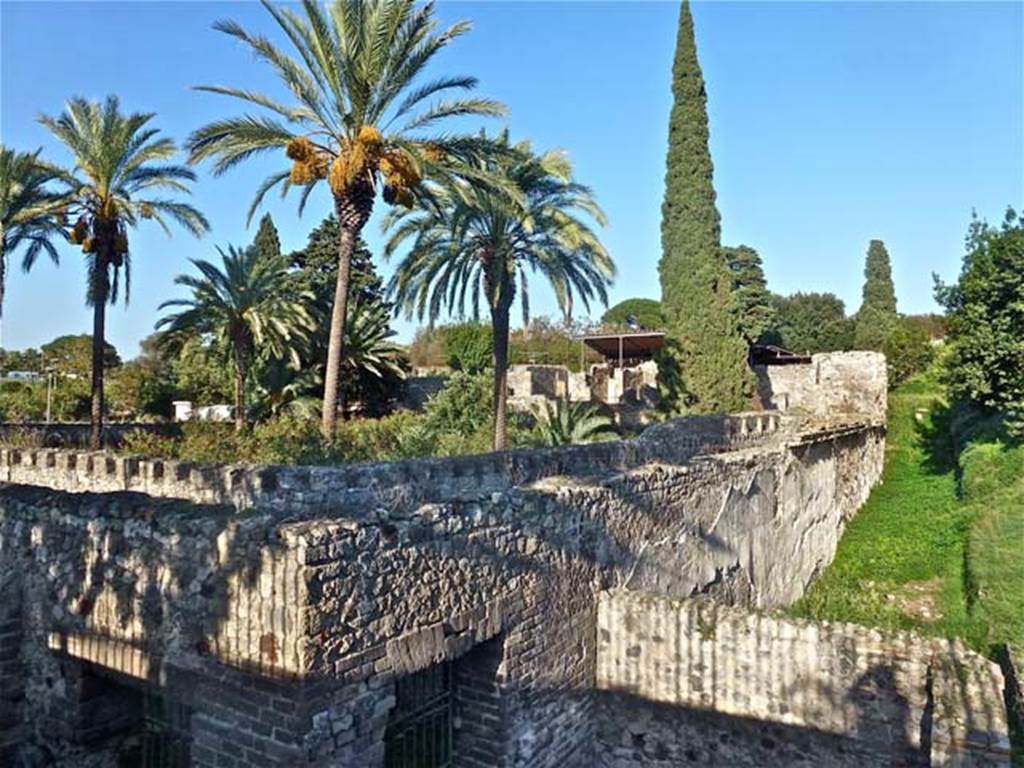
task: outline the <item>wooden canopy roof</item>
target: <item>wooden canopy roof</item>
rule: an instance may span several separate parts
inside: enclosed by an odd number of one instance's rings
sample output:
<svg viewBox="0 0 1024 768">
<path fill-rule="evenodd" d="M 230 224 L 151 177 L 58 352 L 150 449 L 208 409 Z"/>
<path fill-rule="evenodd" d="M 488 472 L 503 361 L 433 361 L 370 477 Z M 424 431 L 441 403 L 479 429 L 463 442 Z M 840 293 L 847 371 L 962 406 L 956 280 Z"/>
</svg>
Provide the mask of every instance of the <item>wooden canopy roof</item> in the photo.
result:
<svg viewBox="0 0 1024 768">
<path fill-rule="evenodd" d="M 658 350 L 664 345 L 665 332 L 638 331 L 636 332 L 589 334 L 582 337 L 583 343 L 600 354 L 608 360 L 615 361 L 643 359 L 651 359 Z"/>
</svg>

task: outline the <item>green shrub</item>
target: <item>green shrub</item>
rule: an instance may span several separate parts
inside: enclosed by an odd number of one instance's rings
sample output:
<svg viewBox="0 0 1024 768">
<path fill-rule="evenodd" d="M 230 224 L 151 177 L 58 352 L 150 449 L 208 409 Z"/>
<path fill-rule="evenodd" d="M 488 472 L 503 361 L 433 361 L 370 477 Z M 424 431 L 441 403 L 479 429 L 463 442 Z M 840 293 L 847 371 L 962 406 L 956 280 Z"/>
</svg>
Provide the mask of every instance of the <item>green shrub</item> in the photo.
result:
<svg viewBox="0 0 1024 768">
<path fill-rule="evenodd" d="M 1024 222 L 1012 208 L 1007 213 L 1002 228 L 996 229 L 977 219 L 970 226 L 962 271 L 956 284 L 949 286 L 937 283 L 936 298 L 947 310 L 949 354 L 947 379 L 951 395 L 1008 415 L 1008 429 L 1019 435 L 1024 435 Z"/>
<path fill-rule="evenodd" d="M 491 366 L 493 357 L 493 335 L 490 325 L 478 323 L 462 323 L 442 327 L 447 364 L 456 371 L 464 371 L 468 373 L 478 373 Z"/>
<path fill-rule="evenodd" d="M 445 388 L 428 400 L 425 410 L 427 428 L 436 435 L 451 433 L 469 435 L 489 425 L 492 419 L 492 401 L 493 375 L 489 372 L 472 374 L 459 371 L 448 378 Z"/>
<path fill-rule="evenodd" d="M 177 458 L 178 452 L 178 442 L 176 438 L 160 435 L 147 430 L 132 430 L 123 437 L 119 449 L 121 453 L 142 456 L 148 458 L 155 458 L 170 459 Z"/>
<path fill-rule="evenodd" d="M 900 318 L 895 328 L 886 340 L 883 350 L 887 360 L 889 387 L 894 388 L 914 375 L 927 369 L 934 357 L 934 350 L 929 335 L 921 326 L 908 318 Z"/>
</svg>

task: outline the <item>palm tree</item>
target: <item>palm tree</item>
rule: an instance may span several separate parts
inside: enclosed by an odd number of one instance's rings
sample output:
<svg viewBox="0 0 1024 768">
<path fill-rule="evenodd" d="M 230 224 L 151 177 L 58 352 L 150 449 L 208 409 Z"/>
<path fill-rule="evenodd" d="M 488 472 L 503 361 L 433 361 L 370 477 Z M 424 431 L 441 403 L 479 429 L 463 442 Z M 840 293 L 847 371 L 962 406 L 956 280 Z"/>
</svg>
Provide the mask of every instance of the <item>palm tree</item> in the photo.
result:
<svg viewBox="0 0 1024 768">
<path fill-rule="evenodd" d="M 302 14 L 262 1 L 299 56 L 287 55 L 263 35 L 251 34 L 233 21 L 219 21 L 214 27 L 242 42 L 275 71 L 294 99 L 289 105 L 248 89 L 204 85 L 198 89 L 237 98 L 262 109 L 265 115 L 246 114 L 212 123 L 194 132 L 189 141 L 192 163 L 213 157 L 215 175 L 259 153 L 284 149 L 292 167 L 269 176 L 258 189 L 249 213 L 250 219 L 267 192 L 281 184 L 285 194 L 293 186 L 301 187 L 300 214 L 317 183 L 326 180 L 341 229 L 322 410 L 322 428 L 326 436 L 333 434 L 337 416 L 337 399 L 344 349 L 351 256 L 380 191 L 385 203 L 409 206 L 421 195 L 420 180 L 426 175 L 450 172 L 481 150 L 475 139 L 430 132 L 445 118 L 468 115 L 498 115 L 504 112 L 502 105 L 487 99 L 452 98 L 438 101 L 434 98 L 475 87 L 474 77 L 448 76 L 415 83 L 438 51 L 470 28 L 464 21 L 438 32 L 432 2 L 418 8 L 413 0 L 333 0 L 325 10 L 317 0 L 302 0 Z"/>
<path fill-rule="evenodd" d="M 189 193 L 188 183 L 196 180 L 189 168 L 169 163 L 177 151 L 172 139 L 158 137 L 159 130 L 148 126 L 153 113 L 121 114 L 117 97 L 109 96 L 103 104 L 78 97 L 71 99 L 58 117 L 41 116 L 38 121 L 52 132 L 72 153 L 76 167 L 62 176 L 68 190 L 66 198 L 67 216 L 76 220 L 70 232 L 71 242 L 81 246 L 87 260 L 88 275 L 86 304 L 93 307 L 91 428 L 89 445 L 94 451 L 100 447 L 104 410 L 103 385 L 106 305 L 117 302 L 120 273 L 124 270 L 125 302 L 129 299 L 131 257 L 127 232 L 147 218 L 156 221 L 169 236 L 171 220 L 198 237 L 210 229 L 206 218 L 191 205 L 163 195 L 168 192 Z"/>
<path fill-rule="evenodd" d="M 39 159 L 39 150 L 33 153 L 16 151 L 0 144 L 0 317 L 5 292 L 7 257 L 24 245 L 22 267 L 26 272 L 31 268 L 40 252 L 45 252 L 55 263 L 59 262 L 59 256 L 52 240 L 66 237 L 63 219 L 63 195 L 51 185 L 63 177 L 60 171 Z"/>
<path fill-rule="evenodd" d="M 615 433 L 610 418 L 599 413 L 596 407 L 588 402 L 570 403 L 564 398 L 557 400 L 555 406 L 546 401 L 539 423 L 540 431 L 546 443 L 553 446 L 590 442 L 601 437 Z"/>
<path fill-rule="evenodd" d="M 183 309 L 159 320 L 155 327 L 166 329 L 166 343 L 174 344 L 193 336 L 212 337 L 216 346 L 229 354 L 234 364 L 235 380 L 234 406 L 236 432 L 243 432 L 247 425 L 245 392 L 249 372 L 257 352 L 280 358 L 290 357 L 294 368 L 300 365 L 300 352 L 313 323 L 305 306 L 312 300 L 311 294 L 295 291 L 294 286 L 287 278 L 287 262 L 283 257 L 267 256 L 257 248 L 237 249 L 229 246 L 227 253 L 218 248 L 223 262 L 223 270 L 205 260 L 191 260 L 202 276 L 179 275 L 174 282 L 192 290 L 192 298 L 168 300 L 159 308 L 179 307 Z"/>
<path fill-rule="evenodd" d="M 405 379 L 404 352 L 390 339 L 396 334 L 390 325 L 389 305 L 364 301 L 358 299 L 350 306 L 346 332 L 346 357 L 343 363 L 343 370 L 351 383 L 359 385 L 359 391 L 372 400 L 376 393 L 387 389 L 388 382 L 394 383 Z"/>
<path fill-rule="evenodd" d="M 520 193 L 512 196 L 497 188 L 449 181 L 433 193 L 439 204 L 423 210 L 392 214 L 384 224 L 392 233 L 384 253 L 389 258 L 405 241 L 411 241 L 411 251 L 398 266 L 389 286 L 400 309 L 434 322 L 443 310 L 463 314 L 469 292 L 474 320 L 479 317 L 481 297 L 486 301 L 491 316 L 493 337 L 495 451 L 504 449 L 506 442 L 506 390 L 510 310 L 518 293 L 526 326 L 529 321 L 528 272 L 538 272 L 551 284 L 560 308 L 569 319 L 577 295 L 587 310 L 594 297 L 607 304 L 606 289 L 615 273 L 613 262 L 582 213 L 603 227 L 606 221 L 589 188 L 573 182 L 571 165 L 563 153 L 553 150 L 537 157 L 526 142 L 515 146 L 512 153 L 497 152 L 481 160 L 487 174 L 504 176 Z M 497 144 L 508 146 L 506 133 Z"/>
</svg>

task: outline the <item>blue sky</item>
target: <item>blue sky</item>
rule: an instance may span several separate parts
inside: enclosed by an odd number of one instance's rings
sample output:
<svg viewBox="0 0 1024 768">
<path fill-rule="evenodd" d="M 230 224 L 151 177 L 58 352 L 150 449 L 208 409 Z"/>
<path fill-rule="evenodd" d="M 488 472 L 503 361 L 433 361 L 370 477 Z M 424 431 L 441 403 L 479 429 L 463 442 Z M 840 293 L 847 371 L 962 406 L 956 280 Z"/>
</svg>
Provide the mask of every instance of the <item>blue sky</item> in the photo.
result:
<svg viewBox="0 0 1024 768">
<path fill-rule="evenodd" d="M 1024 5 L 1020 3 L 848 3 L 702 2 L 694 5 L 699 52 L 708 86 L 712 149 L 725 244 L 749 244 L 761 252 L 771 290 L 833 291 L 854 311 L 859 305 L 864 255 L 870 238 L 883 238 L 891 253 L 900 310 L 909 313 L 933 310 L 931 272 L 955 278 L 972 207 L 989 220 L 1000 220 L 1007 205 L 1024 204 Z M 510 107 L 509 126 L 514 138 L 530 138 L 538 148 L 564 147 L 575 162 L 578 178 L 593 187 L 611 222 L 604 238 L 620 269 L 611 299 L 659 295 L 660 218 L 677 5 L 669 2 L 477 3 L 442 2 L 438 9 L 443 20 L 472 19 L 475 29 L 438 57 L 438 70 L 478 76 L 480 94 L 500 99 Z M 199 124 L 238 111 L 232 100 L 187 90 L 199 82 L 239 85 L 278 92 L 270 72 L 209 24 L 221 17 L 233 18 L 254 29 L 273 35 L 273 22 L 262 8 L 250 2 L 0 2 L 0 137 L 9 146 L 43 149 L 53 160 L 68 160 L 34 121 L 38 112 L 57 113 L 68 96 L 119 94 L 126 109 L 157 112 L 156 125 L 181 142 Z M 213 179 L 203 167 L 193 200 L 211 218 L 213 233 L 200 242 L 181 232 L 169 240 L 153 225 L 134 236 L 133 302 L 109 314 L 109 339 L 128 357 L 152 328 L 158 303 L 174 294 L 173 275 L 186 270 L 188 257 L 214 258 L 214 246 L 251 240 L 243 218 L 254 187 L 281 159 L 269 158 Z M 6 348 L 37 346 L 62 333 L 88 332 L 81 253 L 66 246 L 60 268 L 41 262 L 28 277 L 12 267 L 4 313 L 3 343 Z M 300 247 L 329 206 L 320 196 L 299 220 L 293 201 L 275 199 L 269 204 L 286 250 Z M 551 293 L 534 281 L 533 313 L 554 313 Z M 377 218 L 366 230 L 371 249 L 380 253 Z M 401 339 L 411 338 L 413 324 L 398 322 Z"/>
</svg>

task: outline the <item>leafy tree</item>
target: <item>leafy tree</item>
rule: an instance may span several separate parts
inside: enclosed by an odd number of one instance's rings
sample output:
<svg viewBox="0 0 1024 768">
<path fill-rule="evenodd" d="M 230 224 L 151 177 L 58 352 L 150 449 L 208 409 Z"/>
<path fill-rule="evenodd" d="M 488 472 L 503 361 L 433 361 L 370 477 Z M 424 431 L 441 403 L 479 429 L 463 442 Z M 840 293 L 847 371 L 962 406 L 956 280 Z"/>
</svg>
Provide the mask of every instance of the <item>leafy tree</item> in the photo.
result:
<svg viewBox="0 0 1024 768">
<path fill-rule="evenodd" d="M 679 404 L 690 411 L 709 413 L 742 409 L 753 386 L 747 364 L 747 346 L 738 330 L 729 279 L 720 245 L 720 218 L 716 207 L 706 105 L 706 89 L 698 59 L 689 2 L 681 3 L 673 76 L 674 102 L 670 117 L 665 197 L 662 208 L 662 255 L 659 265 L 663 309 L 669 334 L 679 355 L 673 360 L 663 357 L 662 366 L 674 363 L 685 401 Z"/>
<path fill-rule="evenodd" d="M 895 294 L 889 255 L 882 241 L 872 240 L 869 246 L 865 267 L 865 279 L 862 305 L 856 317 L 854 344 L 857 349 L 882 351 L 888 337 L 895 329 L 898 319 Z"/>
<path fill-rule="evenodd" d="M 308 369 L 297 369 L 287 360 L 279 357 L 265 356 L 259 359 L 254 369 L 254 407 L 258 419 L 265 416 L 277 417 L 287 413 L 302 417 L 308 417 L 318 412 L 318 404 L 308 397 L 307 393 L 318 386 L 320 379 L 315 371 Z"/>
<path fill-rule="evenodd" d="M 744 245 L 736 247 L 725 247 L 723 251 L 728 269 L 732 277 L 731 289 L 739 320 L 739 330 L 749 345 L 755 343 L 768 328 L 774 315 L 774 309 L 770 292 L 768 291 L 760 257 L 756 250 Z"/>
<path fill-rule="evenodd" d="M 901 317 L 885 342 L 883 349 L 887 362 L 889 387 L 892 388 L 905 381 L 912 376 L 927 369 L 934 357 L 934 350 L 929 336 L 921 326 L 908 317 Z"/>
<path fill-rule="evenodd" d="M 493 333 L 488 325 L 480 323 L 467 322 L 442 327 L 447 363 L 452 369 L 476 374 L 486 369 L 492 364 L 493 354 Z"/>
<path fill-rule="evenodd" d="M 661 304 L 658 300 L 643 298 L 631 298 L 620 302 L 607 310 L 602 317 L 602 322 L 608 325 L 619 326 L 627 326 L 630 317 L 634 317 L 641 328 L 648 330 L 662 330 L 665 324 Z"/>
<path fill-rule="evenodd" d="M 443 326 L 420 326 L 415 332 L 413 340 L 408 348 L 409 363 L 414 367 L 441 367 L 449 364 Z"/>
<path fill-rule="evenodd" d="M 771 326 L 763 335 L 760 341 L 779 346 L 794 352 L 810 354 L 850 349 L 853 342 L 853 324 L 846 318 L 844 303 L 832 293 L 797 293 L 787 297 L 773 296 L 774 318 Z"/>
<path fill-rule="evenodd" d="M 124 269 L 125 301 L 129 298 L 131 255 L 128 232 L 142 220 L 153 219 L 169 233 L 169 219 L 198 237 L 210 228 L 204 216 L 191 205 L 163 196 L 166 191 L 188 193 L 187 183 L 196 180 L 192 170 L 168 163 L 177 151 L 173 140 L 158 137 L 159 131 L 148 126 L 153 113 L 121 114 L 117 97 L 109 96 L 103 104 L 76 97 L 70 100 L 59 117 L 42 116 L 39 121 L 73 153 L 75 170 L 63 174 L 68 190 L 66 200 L 68 216 L 76 219 L 69 239 L 81 246 L 87 260 L 87 304 L 93 308 L 92 390 L 90 449 L 99 449 L 104 413 L 103 383 L 105 344 L 105 305 L 117 302 L 120 274 Z"/>
<path fill-rule="evenodd" d="M 589 403 L 571 403 L 564 399 L 558 399 L 556 403 L 546 402 L 538 425 L 545 444 L 555 446 L 590 442 L 616 433 L 611 421 L 607 416 L 598 412 L 597 407 Z"/>
<path fill-rule="evenodd" d="M 446 133 L 428 133 L 446 118 L 470 115 L 500 115 L 505 110 L 496 102 L 483 99 L 454 98 L 430 104 L 428 99 L 475 87 L 475 78 L 440 76 L 422 83 L 415 83 L 439 51 L 470 28 L 464 21 L 438 32 L 432 4 L 420 7 L 407 0 L 333 0 L 327 12 L 316 0 L 303 0 L 302 15 L 264 0 L 263 4 L 294 47 L 299 59 L 287 55 L 264 36 L 252 34 L 233 21 L 219 21 L 214 27 L 240 41 L 272 67 L 296 101 L 286 105 L 266 95 L 243 88 L 205 86 L 199 89 L 240 99 L 266 112 L 219 120 L 197 130 L 188 141 L 193 162 L 213 158 L 216 175 L 259 153 L 285 149 L 292 168 L 273 174 L 258 188 L 250 216 L 267 192 L 278 185 L 302 187 L 300 213 L 315 185 L 323 179 L 329 186 L 340 228 L 322 411 L 323 434 L 334 434 L 348 310 L 351 259 L 379 192 L 387 204 L 412 205 L 421 192 L 421 177 L 454 171 L 479 150 L 479 141 Z"/>
<path fill-rule="evenodd" d="M 61 375 L 86 379 L 89 376 L 93 362 L 93 338 L 87 334 L 80 335 L 63 335 L 41 346 L 41 360 L 43 368 L 52 370 Z M 121 364 L 120 358 L 114 346 L 103 341 L 103 369 L 108 370 Z"/>
<path fill-rule="evenodd" d="M 33 348 L 29 348 L 24 350 L 4 350 L 0 349 L 0 371 L 6 372 L 13 371 L 35 371 L 37 372 L 42 370 L 42 360 L 40 351 Z"/>
<path fill-rule="evenodd" d="M 928 314 L 910 315 L 905 316 L 905 319 L 912 325 L 918 328 L 932 340 L 940 340 L 945 338 L 947 331 L 947 319 L 943 314 L 929 313 Z"/>
<path fill-rule="evenodd" d="M 576 296 L 587 309 L 592 298 L 607 302 L 606 288 L 614 274 L 614 264 L 584 215 L 604 226 L 604 216 L 589 189 L 573 181 L 571 165 L 563 153 L 553 151 L 537 156 L 527 143 L 519 143 L 511 153 L 499 152 L 481 161 L 480 171 L 490 176 L 503 176 L 520 194 L 512 196 L 492 187 L 453 182 L 436 188 L 437 205 L 421 212 L 397 213 L 387 222 L 392 232 L 384 254 L 391 256 L 404 242 L 413 241 L 409 255 L 398 265 L 391 284 L 392 293 L 408 315 L 429 316 L 432 323 L 443 309 L 463 316 L 468 293 L 473 319 L 477 319 L 482 298 L 491 315 L 494 357 L 494 449 L 504 450 L 507 436 L 507 374 L 511 308 L 518 294 L 526 325 L 529 320 L 527 272 L 539 272 L 551 285 L 563 314 L 569 319 Z M 498 143 L 507 147 L 507 133 Z"/>
<path fill-rule="evenodd" d="M 486 429 L 491 425 L 493 413 L 488 401 L 492 387 L 492 377 L 486 374 L 474 374 L 460 371 L 453 374 L 443 390 L 430 398 L 425 409 L 427 431 L 436 437 L 446 433 L 460 434 L 468 436 Z"/>
<path fill-rule="evenodd" d="M 8 255 L 24 248 L 22 267 L 26 272 L 31 268 L 40 252 L 45 252 L 57 264 L 60 258 L 52 240 L 65 238 L 63 215 L 63 195 L 52 185 L 62 177 L 60 171 L 39 159 L 39 151 L 32 153 L 15 151 L 0 144 L 0 316 L 2 312 L 5 290 Z"/>
<path fill-rule="evenodd" d="M 509 359 L 512 364 L 538 364 L 563 365 L 574 371 L 581 370 L 581 351 L 583 370 L 588 363 L 603 362 L 603 358 L 588 347 L 582 345 L 579 337 L 592 328 L 582 323 L 560 321 L 544 317 L 531 318 L 528 325 L 511 332 L 509 346 Z"/>
<path fill-rule="evenodd" d="M 294 292 L 287 276 L 287 265 L 283 257 L 267 258 L 256 247 L 240 250 L 230 247 L 227 252 L 218 249 L 223 261 L 223 270 L 205 260 L 191 260 L 202 276 L 179 275 L 174 282 L 192 290 L 192 298 L 165 301 L 159 308 L 182 307 L 180 311 L 158 320 L 157 328 L 166 328 L 171 344 L 178 335 L 212 337 L 220 348 L 230 353 L 234 365 L 235 381 L 234 399 L 236 432 L 244 432 L 247 422 L 245 390 L 251 366 L 257 353 L 261 352 L 278 357 L 290 357 L 295 367 L 299 365 L 299 348 L 313 324 L 305 304 L 313 297 Z"/>
<path fill-rule="evenodd" d="M 945 285 L 936 278 L 936 298 L 947 311 L 949 355 L 947 361 L 947 379 L 952 396 L 1007 414 L 1010 431 L 1024 436 L 1024 220 L 1011 208 L 1007 212 L 1001 228 L 992 227 L 975 217 L 969 228 L 962 270 L 956 285 Z"/>
<path fill-rule="evenodd" d="M 161 345 L 170 363 L 177 396 L 201 405 L 208 405 L 233 401 L 234 378 L 231 366 L 224 366 L 225 351 L 217 347 L 215 342 L 205 340 L 197 334 L 177 338 L 172 344 L 164 340 Z"/>
<path fill-rule="evenodd" d="M 170 418 L 175 389 L 173 377 L 168 369 L 154 369 L 141 360 L 134 360 L 123 364 L 110 373 L 107 380 L 107 397 L 111 413 L 127 418 L 137 418 L 141 416 L 154 416 Z"/>
</svg>

